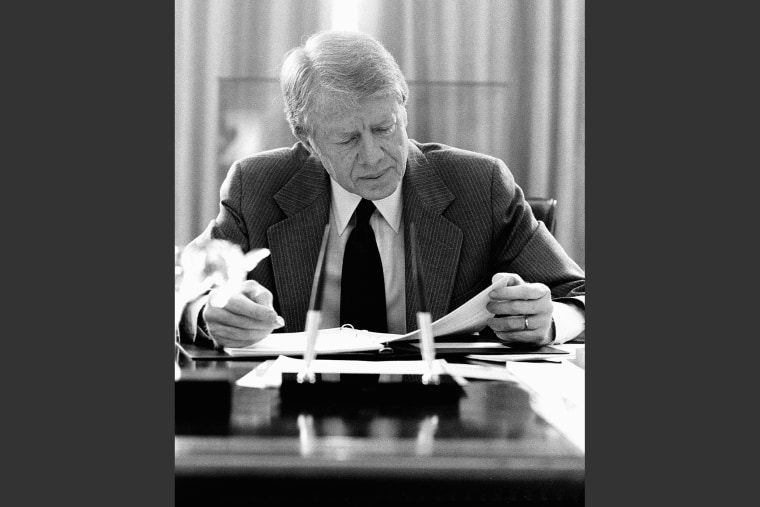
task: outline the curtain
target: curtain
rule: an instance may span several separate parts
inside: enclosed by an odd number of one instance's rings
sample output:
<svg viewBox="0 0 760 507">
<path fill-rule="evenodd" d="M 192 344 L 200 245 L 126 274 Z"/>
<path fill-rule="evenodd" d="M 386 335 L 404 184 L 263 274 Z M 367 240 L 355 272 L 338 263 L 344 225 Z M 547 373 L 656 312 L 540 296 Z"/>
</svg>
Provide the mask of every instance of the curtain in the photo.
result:
<svg viewBox="0 0 760 507">
<path fill-rule="evenodd" d="M 504 160 L 528 196 L 554 196 L 558 201 L 556 237 L 572 257 L 585 268 L 585 119 L 584 0 L 355 0 L 352 13 L 354 28 L 378 38 L 397 59 L 410 84 L 409 136 L 421 142 L 439 142 L 496 156 Z M 236 143 L 224 143 L 226 124 L 234 115 L 233 108 L 248 105 L 257 112 L 237 119 L 238 130 L 259 126 L 259 142 L 240 143 L 248 152 L 295 143 L 284 122 L 276 79 L 282 55 L 309 34 L 333 26 L 335 9 L 346 9 L 345 2 L 321 0 L 176 0 L 176 123 L 175 243 L 184 244 L 202 230 L 218 211 L 218 188 L 231 159 L 246 153 L 229 149 Z M 220 82 L 227 92 L 220 99 Z"/>
<path fill-rule="evenodd" d="M 175 245 L 183 246 L 199 233 L 218 212 L 219 188 L 225 173 L 218 171 L 220 119 L 219 115 L 220 95 L 220 79 L 254 76 L 276 80 L 282 57 L 287 50 L 300 44 L 303 36 L 329 26 L 329 0 L 175 0 Z"/>
<path fill-rule="evenodd" d="M 422 141 L 435 141 L 489 154 L 503 159 L 528 196 L 553 197 L 558 200 L 556 237 L 568 253 L 585 268 L 585 2 L 581 0 L 362 0 L 367 10 L 375 15 L 362 18 L 361 30 L 378 37 L 395 56 L 411 84 L 409 109 L 410 136 Z"/>
</svg>

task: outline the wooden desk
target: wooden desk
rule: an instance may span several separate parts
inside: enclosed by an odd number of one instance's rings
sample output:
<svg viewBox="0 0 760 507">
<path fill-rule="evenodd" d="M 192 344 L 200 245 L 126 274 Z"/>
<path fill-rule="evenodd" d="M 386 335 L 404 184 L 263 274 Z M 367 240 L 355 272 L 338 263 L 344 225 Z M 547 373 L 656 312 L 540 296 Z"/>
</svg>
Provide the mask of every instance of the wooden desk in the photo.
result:
<svg viewBox="0 0 760 507">
<path fill-rule="evenodd" d="M 418 505 L 584 505 L 585 454 L 533 411 L 529 392 L 516 383 L 475 380 L 465 387 L 465 395 L 456 402 L 440 406 L 412 405 L 368 406 L 360 400 L 338 400 L 330 406 L 306 410 L 282 405 L 278 391 L 233 387 L 231 413 L 227 424 L 209 431 L 200 427 L 175 434 L 175 503 L 206 501 L 221 505 L 290 505 L 294 502 L 335 505 L 389 505 L 412 502 Z M 257 362 L 182 361 L 181 366 L 188 376 L 222 375 L 234 381 L 252 369 Z"/>
</svg>

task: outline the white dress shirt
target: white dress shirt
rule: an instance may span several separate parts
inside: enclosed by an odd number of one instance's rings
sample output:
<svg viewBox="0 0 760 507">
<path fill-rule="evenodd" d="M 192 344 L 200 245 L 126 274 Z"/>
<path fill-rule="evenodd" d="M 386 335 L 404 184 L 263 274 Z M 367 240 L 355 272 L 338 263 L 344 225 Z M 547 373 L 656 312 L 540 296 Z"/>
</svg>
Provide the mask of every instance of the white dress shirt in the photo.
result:
<svg viewBox="0 0 760 507">
<path fill-rule="evenodd" d="M 402 216 L 402 183 L 394 193 L 384 199 L 373 201 L 377 209 L 372 215 L 369 222 L 374 233 L 383 267 L 385 290 L 387 320 L 389 333 L 406 334 L 406 326 L 404 240 Z M 340 327 L 340 310 L 341 278 L 344 250 L 349 236 L 354 227 L 353 213 L 361 200 L 360 196 L 347 191 L 331 178 L 332 193 L 330 215 L 331 234 L 328 243 L 328 254 L 322 311 L 321 328 Z"/>
<path fill-rule="evenodd" d="M 403 334 L 407 333 L 406 326 L 404 240 L 402 213 L 402 183 L 389 197 L 373 202 L 377 209 L 370 218 L 370 225 L 374 232 L 383 267 L 385 289 L 387 322 L 389 333 Z M 322 308 L 321 328 L 332 328 L 340 326 L 341 277 L 344 251 L 349 236 L 354 227 L 353 213 L 361 200 L 360 196 L 347 191 L 331 178 L 332 193 L 330 215 L 331 234 L 328 243 L 328 256 Z M 574 305 L 553 301 L 553 315 L 556 333 L 554 343 L 562 343 L 576 337 L 585 327 L 585 313 Z"/>
</svg>

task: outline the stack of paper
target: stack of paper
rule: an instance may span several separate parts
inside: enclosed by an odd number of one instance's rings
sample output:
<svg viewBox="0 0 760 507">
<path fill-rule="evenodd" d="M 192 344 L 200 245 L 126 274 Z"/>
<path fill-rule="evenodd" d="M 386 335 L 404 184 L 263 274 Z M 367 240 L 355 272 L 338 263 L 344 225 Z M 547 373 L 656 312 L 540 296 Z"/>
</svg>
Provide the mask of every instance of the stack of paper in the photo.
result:
<svg viewBox="0 0 760 507">
<path fill-rule="evenodd" d="M 467 334 L 474 333 L 481 330 L 486 326 L 487 320 L 494 315 L 486 310 L 486 306 L 490 299 L 488 295 L 494 288 L 494 283 L 451 312 L 432 323 L 433 333 L 434 336 L 444 336 L 454 334 Z M 419 330 L 401 336 L 397 339 L 406 341 L 413 340 L 419 340 Z"/>
<path fill-rule="evenodd" d="M 316 342 L 316 354 L 327 354 L 372 351 L 381 350 L 383 342 L 400 335 L 386 335 L 382 333 L 377 333 L 355 330 L 351 328 L 333 328 L 320 330 Z M 306 347 L 306 333 L 301 332 L 293 333 L 273 333 L 261 341 L 247 347 L 237 348 L 226 347 L 224 351 L 234 356 L 259 357 L 286 355 L 302 356 Z"/>
<path fill-rule="evenodd" d="M 319 330 L 316 342 L 316 355 L 359 352 L 378 351 L 390 342 L 411 342 L 418 341 L 420 336 L 419 330 L 407 334 L 379 333 L 345 327 Z M 433 335 L 437 337 L 458 334 L 471 334 L 483 329 L 493 314 L 485 310 L 489 299 L 488 293 L 495 287 L 490 285 L 461 306 L 432 323 Z M 307 340 L 305 331 L 292 333 L 273 333 L 263 340 L 248 347 L 223 349 L 230 355 L 241 357 L 275 357 L 279 355 L 303 356 Z M 572 351 L 562 350 L 570 354 L 564 354 L 547 346 L 546 354 L 536 351 L 516 355 L 514 351 L 503 355 L 487 354 L 466 356 L 471 359 L 500 362 L 530 359 L 553 359 L 561 356 L 566 358 L 573 357 Z M 465 353 L 469 350 L 482 349 L 496 350 L 505 348 L 502 343 L 484 341 L 477 342 L 448 342 L 436 344 L 436 350 L 452 351 Z"/>
</svg>

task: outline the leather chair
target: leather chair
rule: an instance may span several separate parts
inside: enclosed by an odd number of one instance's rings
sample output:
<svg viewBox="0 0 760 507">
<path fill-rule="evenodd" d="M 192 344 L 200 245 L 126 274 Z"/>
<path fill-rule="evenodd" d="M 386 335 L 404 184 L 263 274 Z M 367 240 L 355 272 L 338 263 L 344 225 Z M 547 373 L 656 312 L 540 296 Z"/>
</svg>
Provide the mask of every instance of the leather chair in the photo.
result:
<svg viewBox="0 0 760 507">
<path fill-rule="evenodd" d="M 553 234 L 554 234 L 556 226 L 556 219 L 555 215 L 557 200 L 553 198 L 530 197 L 526 197 L 526 200 L 530 205 L 534 215 L 537 220 L 543 221 L 548 230 Z"/>
</svg>

